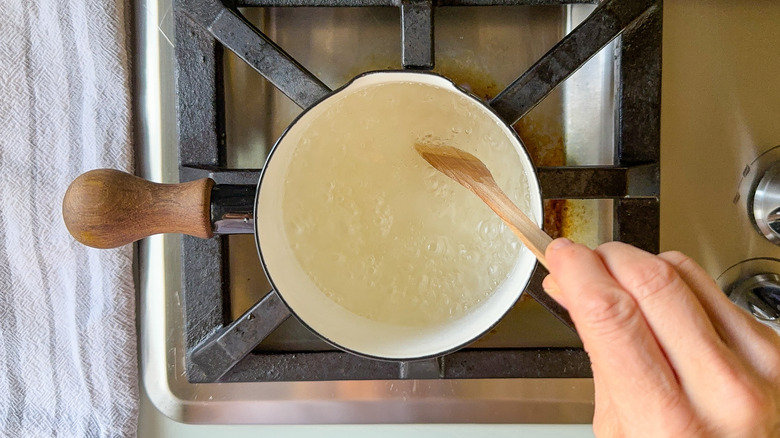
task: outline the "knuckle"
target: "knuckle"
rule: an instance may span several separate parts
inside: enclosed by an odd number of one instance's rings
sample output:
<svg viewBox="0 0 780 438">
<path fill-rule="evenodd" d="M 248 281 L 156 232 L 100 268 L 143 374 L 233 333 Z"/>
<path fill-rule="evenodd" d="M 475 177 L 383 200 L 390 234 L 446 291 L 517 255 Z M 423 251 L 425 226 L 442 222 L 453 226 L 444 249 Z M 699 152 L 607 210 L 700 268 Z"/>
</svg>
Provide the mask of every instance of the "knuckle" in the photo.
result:
<svg viewBox="0 0 780 438">
<path fill-rule="evenodd" d="M 705 273 L 699 264 L 695 260 L 684 254 L 678 251 L 669 251 L 661 254 L 658 256 L 670 264 L 679 272 L 690 274 L 693 274 L 697 272 Z M 710 285 L 714 286 L 720 290 L 713 279 L 708 275 L 702 276 L 708 280 Z M 702 283 L 701 287 L 704 287 Z"/>
<path fill-rule="evenodd" d="M 724 421 L 724 427 L 734 432 L 743 431 L 756 431 L 772 424 L 778 417 L 778 395 L 774 386 L 749 374 L 742 370 L 727 366 L 715 372 L 720 377 L 716 386 L 720 388 L 717 392 L 723 400 L 727 400 L 722 409 Z"/>
<path fill-rule="evenodd" d="M 671 412 L 677 412 L 682 410 L 687 400 L 681 391 L 677 390 L 668 389 L 664 391 L 659 389 L 661 392 L 661 407 L 665 410 Z"/>
<path fill-rule="evenodd" d="M 549 260 L 567 265 L 578 262 L 582 256 L 583 251 L 585 248 L 577 244 L 573 244 L 561 249 L 554 252 L 549 259 Z"/>
<path fill-rule="evenodd" d="M 668 391 L 661 399 L 660 407 L 661 411 L 667 413 L 666 421 L 659 425 L 663 432 L 662 436 L 697 437 L 703 435 L 705 428 L 703 424 L 691 408 L 687 397 L 680 391 Z"/>
<path fill-rule="evenodd" d="M 762 361 L 770 368 L 777 372 L 778 384 L 780 384 L 780 337 L 774 329 L 758 321 L 748 314 L 751 329 L 753 334 L 750 341 L 759 346 L 763 357 Z"/>
<path fill-rule="evenodd" d="M 616 241 L 608 242 L 599 245 L 596 251 L 602 254 L 608 254 L 620 250 L 626 246 L 626 244 L 622 242 Z"/>
<path fill-rule="evenodd" d="M 769 331 L 763 333 L 757 330 L 755 344 L 760 347 L 761 360 L 760 361 L 760 368 L 767 371 L 766 376 L 778 390 L 778 395 L 780 395 L 780 341 L 779 337 L 776 341 L 769 336 L 778 337 L 774 330 L 766 326 L 762 325 L 761 327 L 754 327 L 754 329 L 763 329 L 765 328 Z"/>
<path fill-rule="evenodd" d="M 767 363 L 764 368 L 769 370 L 769 379 L 773 386 L 780 389 L 780 353 L 776 349 L 770 352 Z"/>
<path fill-rule="evenodd" d="M 638 301 L 644 301 L 668 290 L 676 284 L 680 278 L 677 272 L 671 264 L 659 258 L 654 258 L 645 262 L 634 270 L 626 283 L 627 289 Z"/>
<path fill-rule="evenodd" d="M 603 288 L 612 291 L 602 294 L 583 303 L 581 307 L 582 313 L 582 321 L 593 331 L 602 335 L 619 332 L 623 329 L 627 327 L 636 320 L 639 314 L 639 308 L 635 301 L 629 296 L 621 291 L 616 291 L 608 285 Z"/>
<path fill-rule="evenodd" d="M 691 258 L 679 251 L 671 250 L 673 251 L 667 251 L 660 254 L 665 260 L 674 265 L 688 265 L 694 262 Z"/>
<path fill-rule="evenodd" d="M 730 405 L 728 417 L 732 429 L 736 431 L 753 430 L 760 425 L 765 425 L 777 415 L 777 408 L 771 396 L 764 391 L 757 388 L 743 387 L 738 390 L 731 392 Z"/>
</svg>

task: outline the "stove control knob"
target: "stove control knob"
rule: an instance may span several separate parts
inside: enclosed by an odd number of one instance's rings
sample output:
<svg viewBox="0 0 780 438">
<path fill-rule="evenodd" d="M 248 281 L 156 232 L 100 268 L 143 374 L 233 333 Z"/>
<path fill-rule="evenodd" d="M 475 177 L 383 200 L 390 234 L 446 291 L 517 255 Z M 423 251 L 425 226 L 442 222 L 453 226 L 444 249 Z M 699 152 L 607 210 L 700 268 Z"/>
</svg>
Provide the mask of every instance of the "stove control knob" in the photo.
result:
<svg viewBox="0 0 780 438">
<path fill-rule="evenodd" d="M 754 191 L 752 201 L 752 209 L 753 220 L 759 232 L 771 242 L 780 245 L 780 162 L 777 162 L 767 169 L 760 179 Z"/>
<path fill-rule="evenodd" d="M 780 275 L 764 273 L 745 278 L 726 290 L 726 292 L 730 300 L 753 315 L 757 319 L 780 333 Z"/>
</svg>

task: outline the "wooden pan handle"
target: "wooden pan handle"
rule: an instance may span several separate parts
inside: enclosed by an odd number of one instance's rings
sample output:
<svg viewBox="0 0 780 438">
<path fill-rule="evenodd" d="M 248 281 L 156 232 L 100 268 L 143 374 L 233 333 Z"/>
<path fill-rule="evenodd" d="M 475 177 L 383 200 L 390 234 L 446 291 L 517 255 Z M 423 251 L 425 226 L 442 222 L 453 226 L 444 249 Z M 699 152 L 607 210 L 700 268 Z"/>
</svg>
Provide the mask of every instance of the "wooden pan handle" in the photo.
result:
<svg viewBox="0 0 780 438">
<path fill-rule="evenodd" d="M 84 173 L 74 180 L 66 191 L 63 202 L 63 219 L 68 230 L 74 238 L 85 245 L 96 248 L 115 248 L 158 233 L 180 233 L 208 239 L 213 236 L 210 218 L 210 198 L 214 180 L 205 179 L 179 184 L 160 184 L 151 182 L 124 172 L 110 169 L 98 169 Z"/>
</svg>

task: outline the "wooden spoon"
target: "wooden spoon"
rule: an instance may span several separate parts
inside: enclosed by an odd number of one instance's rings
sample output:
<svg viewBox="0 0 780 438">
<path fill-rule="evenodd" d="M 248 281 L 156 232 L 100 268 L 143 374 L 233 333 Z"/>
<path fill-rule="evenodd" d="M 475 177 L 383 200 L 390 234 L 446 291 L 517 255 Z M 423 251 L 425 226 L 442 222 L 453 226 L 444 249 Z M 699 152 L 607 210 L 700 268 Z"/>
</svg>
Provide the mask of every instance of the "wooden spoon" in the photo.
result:
<svg viewBox="0 0 780 438">
<path fill-rule="evenodd" d="M 552 239 L 518 208 L 500 188 L 483 162 L 471 154 L 455 147 L 447 146 L 436 146 L 417 143 L 415 147 L 418 153 L 435 168 L 471 191 L 484 201 L 509 227 L 530 250 L 542 264 L 546 267 L 545 251 Z"/>
</svg>

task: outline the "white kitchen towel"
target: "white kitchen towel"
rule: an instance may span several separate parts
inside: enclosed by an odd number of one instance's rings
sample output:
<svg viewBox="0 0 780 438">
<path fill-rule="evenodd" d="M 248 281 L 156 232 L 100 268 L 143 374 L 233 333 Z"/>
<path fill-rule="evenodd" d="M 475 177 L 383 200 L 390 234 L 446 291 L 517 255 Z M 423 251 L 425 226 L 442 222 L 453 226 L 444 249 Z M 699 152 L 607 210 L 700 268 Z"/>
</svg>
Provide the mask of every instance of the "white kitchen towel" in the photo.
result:
<svg viewBox="0 0 780 438">
<path fill-rule="evenodd" d="M 132 156 L 129 1 L 123 0 L 9 0 L 0 6 L 0 437 L 102 437 L 135 436 L 138 407 L 138 395 L 132 251 L 130 246 L 105 252 L 84 247 L 69 237 L 61 217 L 62 197 L 69 183 L 81 172 L 102 166 L 131 170 Z"/>
</svg>

